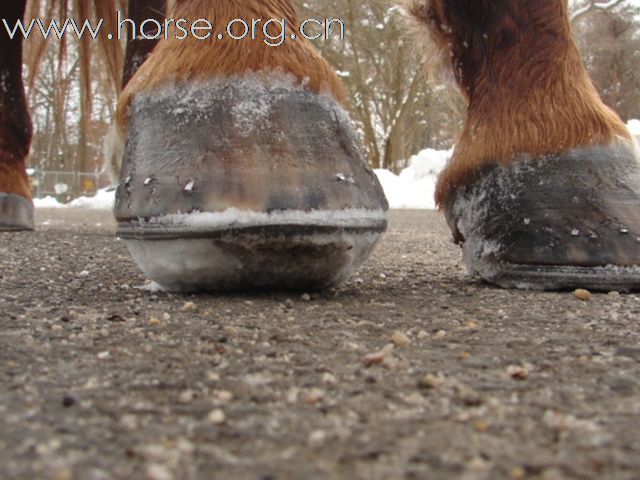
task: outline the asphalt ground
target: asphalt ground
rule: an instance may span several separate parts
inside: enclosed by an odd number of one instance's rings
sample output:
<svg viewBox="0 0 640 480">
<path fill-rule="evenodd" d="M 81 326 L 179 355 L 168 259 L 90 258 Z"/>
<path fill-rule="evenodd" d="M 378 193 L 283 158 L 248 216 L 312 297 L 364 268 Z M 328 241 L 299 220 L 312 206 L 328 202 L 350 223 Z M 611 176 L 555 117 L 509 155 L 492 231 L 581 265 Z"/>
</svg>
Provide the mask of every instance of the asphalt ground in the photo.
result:
<svg viewBox="0 0 640 480">
<path fill-rule="evenodd" d="M 640 479 L 640 295 L 598 294 L 583 302 L 570 292 L 548 293 L 499 290 L 468 276 L 440 214 L 426 211 L 392 211 L 390 230 L 370 261 L 348 283 L 327 292 L 218 295 L 179 295 L 145 290 L 145 279 L 114 234 L 115 226 L 109 212 L 66 209 L 38 211 L 36 233 L 0 233 L 0 479 L 258 479 Z"/>
</svg>

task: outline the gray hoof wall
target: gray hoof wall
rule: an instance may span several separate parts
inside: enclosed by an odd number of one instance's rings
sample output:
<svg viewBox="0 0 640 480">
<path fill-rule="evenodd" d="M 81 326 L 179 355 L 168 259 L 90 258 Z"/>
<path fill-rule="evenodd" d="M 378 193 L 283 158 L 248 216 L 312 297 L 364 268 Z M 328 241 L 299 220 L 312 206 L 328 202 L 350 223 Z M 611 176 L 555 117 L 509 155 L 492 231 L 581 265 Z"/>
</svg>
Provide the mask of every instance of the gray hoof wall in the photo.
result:
<svg viewBox="0 0 640 480">
<path fill-rule="evenodd" d="M 132 107 L 120 186 L 117 191 L 115 208 L 119 236 L 126 241 L 134 258 L 147 277 L 169 291 L 229 291 L 251 289 L 320 289 L 342 282 L 367 258 L 386 229 L 388 205 L 376 177 L 366 163 L 346 112 L 333 98 L 307 91 L 286 82 L 266 84 L 258 77 L 170 86 L 152 95 L 138 97 Z"/>
<path fill-rule="evenodd" d="M 621 141 L 618 145 L 584 148 L 542 158 L 523 158 L 506 167 L 492 166 L 481 171 L 476 182 L 455 192 L 445 204 L 446 217 L 456 239 L 462 246 L 466 265 L 471 272 L 500 287 L 545 290 L 580 288 L 627 291 L 640 289 L 640 168 L 637 150 L 632 145 Z"/>
<path fill-rule="evenodd" d="M 0 231 L 15 231 L 34 230 L 35 226 L 34 221 L 34 208 L 31 201 L 21 196 L 12 194 L 0 193 Z"/>
</svg>

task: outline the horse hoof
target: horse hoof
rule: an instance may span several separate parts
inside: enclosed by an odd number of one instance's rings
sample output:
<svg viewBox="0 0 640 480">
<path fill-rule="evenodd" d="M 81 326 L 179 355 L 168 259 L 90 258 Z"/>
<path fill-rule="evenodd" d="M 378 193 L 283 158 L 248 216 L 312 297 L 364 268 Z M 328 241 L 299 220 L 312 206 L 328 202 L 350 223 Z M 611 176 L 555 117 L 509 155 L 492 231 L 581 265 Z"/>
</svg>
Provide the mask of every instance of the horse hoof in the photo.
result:
<svg viewBox="0 0 640 480">
<path fill-rule="evenodd" d="M 34 230 L 34 208 L 32 202 L 28 199 L 21 196 L 12 194 L 0 193 L 0 231 L 15 231 Z"/>
<path fill-rule="evenodd" d="M 132 255 L 148 278 L 170 291 L 221 291 L 251 289 L 320 289 L 345 280 L 369 255 L 387 227 L 387 203 L 379 183 L 363 157 L 347 114 L 331 96 L 319 95 L 285 83 L 268 85 L 256 79 L 236 80 L 171 86 L 160 92 L 138 96 L 132 106 L 120 186 L 117 191 L 115 212 L 118 220 L 118 235 L 127 242 Z"/>
<path fill-rule="evenodd" d="M 544 290 L 579 288 L 626 291 L 640 289 L 640 170 L 639 155 L 636 147 L 621 141 L 618 145 L 583 148 L 543 158 L 519 160 L 507 167 L 493 166 L 480 171 L 479 180 L 453 194 L 445 204 L 446 217 L 457 241 L 462 244 L 465 261 L 470 271 L 479 275 L 485 280 L 503 287 Z"/>
</svg>

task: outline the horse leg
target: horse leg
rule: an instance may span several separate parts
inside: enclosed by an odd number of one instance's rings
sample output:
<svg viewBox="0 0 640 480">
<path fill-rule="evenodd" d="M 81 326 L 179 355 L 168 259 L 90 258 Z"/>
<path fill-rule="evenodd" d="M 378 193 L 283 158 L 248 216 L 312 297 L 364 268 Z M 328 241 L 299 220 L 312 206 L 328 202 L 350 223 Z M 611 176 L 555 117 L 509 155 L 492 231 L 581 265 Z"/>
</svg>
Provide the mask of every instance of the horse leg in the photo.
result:
<svg viewBox="0 0 640 480">
<path fill-rule="evenodd" d="M 150 27 L 145 28 L 145 38 L 139 33 L 140 26 L 147 20 L 154 20 L 162 25 L 165 19 L 167 4 L 166 0 L 130 0 L 127 19 L 133 21 L 137 32 L 133 32 L 133 24 L 128 24 L 127 40 L 121 85 L 125 88 L 139 67 L 146 61 L 160 39 L 154 34 L 158 33 Z M 113 183 L 117 182 L 121 172 L 121 168 L 124 151 L 124 139 L 114 122 L 111 126 L 104 139 L 103 148 L 105 159 L 105 170 Z M 97 4 L 104 0 L 95 0 Z"/>
<path fill-rule="evenodd" d="M 640 288 L 640 173 L 638 148 L 620 118 L 602 102 L 587 73 L 571 34 L 567 0 L 416 0 L 412 12 L 427 25 L 429 34 L 450 59 L 457 82 L 469 102 L 465 127 L 451 160 L 438 181 L 437 202 L 445 213 L 455 239 L 462 244 L 467 266 L 486 280 L 505 287 L 548 289 L 583 287 L 607 290 L 626 290 Z"/>
<path fill-rule="evenodd" d="M 149 38 L 143 38 L 138 31 L 135 38 L 129 37 L 126 48 L 124 68 L 122 82 L 123 89 L 125 87 L 138 69 L 147 59 L 158 42 L 159 37 L 155 37 L 155 32 L 150 29 L 146 29 L 145 33 Z M 128 18 L 134 21 L 138 30 L 145 20 L 154 20 L 162 25 L 165 19 L 166 7 L 166 0 L 132 0 L 130 4 Z"/>
<path fill-rule="evenodd" d="M 32 126 L 28 111 L 22 75 L 22 37 L 18 33 L 12 40 L 7 29 L 2 28 L 0 32 L 0 231 L 13 230 L 30 230 L 34 228 L 33 207 L 28 177 L 26 171 L 26 161 L 32 138 Z M 4 18 L 11 29 L 18 20 L 23 20 L 27 0 L 16 0 L 9 2 L 3 2 L 0 6 L 0 18 Z"/>
<path fill-rule="evenodd" d="M 300 26 L 290 0 L 238 0 L 231 2 L 181 1 L 173 19 L 215 19 L 216 31 L 196 33 L 210 37 L 202 41 L 173 25 L 129 83 L 119 102 L 118 121 L 127 138 L 124 161 L 115 207 L 119 236 L 127 242 L 134 258 L 150 278 L 171 291 L 224 290 L 255 288 L 319 289 L 343 280 L 369 255 L 386 226 L 386 201 L 373 172 L 368 168 L 343 105 L 345 94 L 334 72 L 305 38 L 289 38 Z M 250 19 L 285 19 L 289 29 L 282 45 L 272 46 L 282 27 L 273 23 L 265 35 L 262 24 L 255 30 L 256 38 L 232 39 L 225 26 L 237 18 L 256 26 Z M 233 35 L 239 37 L 245 29 L 237 21 Z"/>
</svg>

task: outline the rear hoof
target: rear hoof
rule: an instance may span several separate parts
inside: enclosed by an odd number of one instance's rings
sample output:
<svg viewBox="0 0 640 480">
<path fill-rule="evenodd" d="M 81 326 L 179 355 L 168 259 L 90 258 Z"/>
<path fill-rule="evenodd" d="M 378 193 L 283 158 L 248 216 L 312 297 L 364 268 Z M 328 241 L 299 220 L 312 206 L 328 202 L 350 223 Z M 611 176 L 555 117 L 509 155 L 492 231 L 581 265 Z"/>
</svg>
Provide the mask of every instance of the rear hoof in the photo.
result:
<svg viewBox="0 0 640 480">
<path fill-rule="evenodd" d="M 34 210 L 33 203 L 28 199 L 21 196 L 12 194 L 0 193 L 0 231 L 16 231 L 35 230 L 34 217 Z"/>
<path fill-rule="evenodd" d="M 177 291 L 221 291 L 255 289 L 320 289 L 344 281 L 369 255 L 386 228 L 387 203 L 379 183 L 363 157 L 347 115 L 335 99 L 283 83 L 267 85 L 256 77 L 168 87 L 163 91 L 137 98 L 133 105 L 120 186 L 117 191 L 116 210 L 119 236 L 128 242 L 131 253 L 147 276 L 166 289 Z"/>
<path fill-rule="evenodd" d="M 627 291 L 640 289 L 640 167 L 637 150 L 622 141 L 614 146 L 602 146 L 579 149 L 539 159 L 522 159 L 506 167 L 494 166 L 483 169 L 476 182 L 453 193 L 445 204 L 446 217 L 457 241 L 462 244 L 465 262 L 470 271 L 501 287 L 546 290 L 582 288 Z"/>
</svg>

